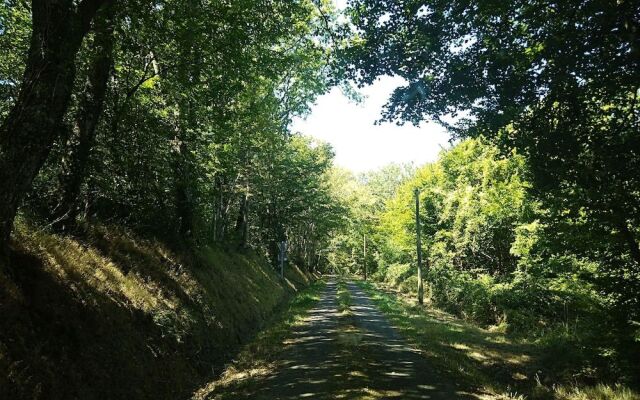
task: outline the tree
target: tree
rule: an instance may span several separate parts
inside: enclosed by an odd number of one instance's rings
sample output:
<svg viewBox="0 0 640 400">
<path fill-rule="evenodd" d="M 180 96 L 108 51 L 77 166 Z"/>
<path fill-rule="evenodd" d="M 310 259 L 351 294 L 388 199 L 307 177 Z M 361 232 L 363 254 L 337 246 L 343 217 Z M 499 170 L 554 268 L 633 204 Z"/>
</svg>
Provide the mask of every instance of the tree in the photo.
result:
<svg viewBox="0 0 640 400">
<path fill-rule="evenodd" d="M 79 234 L 89 219 L 123 224 L 178 245 L 184 242 L 231 244 L 262 249 L 275 238 L 259 235 L 261 213 L 271 201 L 255 195 L 262 188 L 278 199 L 298 184 L 305 195 L 279 202 L 278 210 L 292 217 L 291 225 L 277 228 L 297 230 L 306 235 L 304 258 L 309 261 L 316 245 L 327 235 L 332 219 L 322 171 L 330 165 L 331 152 L 324 144 L 306 161 L 304 146 L 290 131 L 291 120 L 308 112 L 310 104 L 332 84 L 334 12 L 329 2 L 301 1 L 256 2 L 247 0 L 229 3 L 138 0 L 100 8 L 75 54 L 75 79 L 70 79 L 68 107 L 61 111 L 60 132 L 26 197 L 24 212 L 64 230 L 77 225 Z M 19 21 L 22 25 L 0 30 L 0 43 L 8 44 L 12 65 L 3 60 L 0 64 L 2 115 L 7 114 L 5 104 L 17 104 L 15 78 L 27 60 L 22 56 L 28 12 L 21 2 L 4 2 L 0 8 L 2 21 Z M 281 174 L 291 166 L 305 165 L 317 172 L 306 177 L 296 169 L 292 183 L 283 179 L 280 187 L 267 180 L 270 172 Z M 315 217 L 314 212 L 326 219 L 326 224 Z"/>
<path fill-rule="evenodd" d="M 53 212 L 54 226 L 59 230 L 69 229 L 74 225 L 79 210 L 78 201 L 82 184 L 87 172 L 90 153 L 95 141 L 96 129 L 102 112 L 107 89 L 108 80 L 111 75 L 113 64 L 113 37 L 115 6 L 107 6 L 98 14 L 93 28 L 94 34 L 92 44 L 91 54 L 84 85 L 80 92 L 71 134 L 67 135 L 75 144 L 66 162 L 62 167 L 63 171 L 60 178 L 60 193 L 57 205 Z"/>
<path fill-rule="evenodd" d="M 44 163 L 56 138 L 60 135 L 62 128 L 62 120 L 70 99 L 76 70 L 75 58 L 94 17 L 100 8 L 107 4 L 108 0 L 83 0 L 76 5 L 72 0 L 57 1 L 47 0 L 34 0 L 31 7 L 32 17 L 32 31 L 29 51 L 19 93 L 14 105 L 0 127 L 0 186 L 4 188 L 0 194 L 0 254 L 7 255 L 10 235 L 17 210 L 33 180 Z"/>
<path fill-rule="evenodd" d="M 562 2 L 531 0 L 513 2 L 419 1 L 353 0 L 349 11 L 356 35 L 343 54 L 344 68 L 361 84 L 371 83 L 378 75 L 395 74 L 405 78 L 406 85 L 395 90 L 383 112 L 383 119 L 418 124 L 426 118 L 436 119 L 448 125 L 458 137 L 488 137 L 507 153 L 514 147 L 526 158 L 532 178 L 532 191 L 550 210 L 548 216 L 558 230 L 571 225 L 570 230 L 582 229 L 593 248 L 566 241 L 565 249 L 601 262 L 602 271 L 613 270 L 627 282 L 626 298 L 632 295 L 640 283 L 640 253 L 638 241 L 640 221 L 639 192 L 640 113 L 638 109 L 640 82 L 640 3 L 633 1 L 612 2 L 593 0 Z"/>
</svg>

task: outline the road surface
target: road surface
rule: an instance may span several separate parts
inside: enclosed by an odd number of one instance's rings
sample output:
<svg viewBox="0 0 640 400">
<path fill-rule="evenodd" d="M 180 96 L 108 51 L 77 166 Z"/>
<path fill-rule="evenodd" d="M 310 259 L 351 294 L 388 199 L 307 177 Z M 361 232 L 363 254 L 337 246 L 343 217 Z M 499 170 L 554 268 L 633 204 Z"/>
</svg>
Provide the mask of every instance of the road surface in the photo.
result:
<svg viewBox="0 0 640 400">
<path fill-rule="evenodd" d="M 381 398 L 414 399 L 479 399 L 457 385 L 455 380 L 444 376 L 430 366 L 427 360 L 409 346 L 374 305 L 371 299 L 353 282 L 346 283 L 351 295 L 351 316 L 345 317 L 338 312 L 337 287 L 335 280 L 329 280 L 320 300 L 309 313 L 304 324 L 296 328 L 286 342 L 287 346 L 276 364 L 278 368 L 265 377 L 244 388 L 238 398 L 267 399 L 375 399 Z"/>
</svg>

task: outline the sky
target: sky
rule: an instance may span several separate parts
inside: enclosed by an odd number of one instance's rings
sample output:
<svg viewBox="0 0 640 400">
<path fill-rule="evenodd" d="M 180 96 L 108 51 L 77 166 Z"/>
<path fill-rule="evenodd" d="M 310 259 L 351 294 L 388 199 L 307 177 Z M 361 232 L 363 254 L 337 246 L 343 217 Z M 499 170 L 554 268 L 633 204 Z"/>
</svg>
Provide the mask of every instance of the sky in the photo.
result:
<svg viewBox="0 0 640 400">
<path fill-rule="evenodd" d="M 362 104 L 356 104 L 343 95 L 339 88 L 335 88 L 329 93 L 320 97 L 312 108 L 311 114 L 305 119 L 295 119 L 292 131 L 312 136 L 331 144 L 336 154 L 335 164 L 357 173 L 376 169 L 393 162 L 400 163 L 413 162 L 418 166 L 435 160 L 441 149 L 449 147 L 449 135 L 444 128 L 433 122 L 425 122 L 419 128 L 409 124 L 400 127 L 393 123 L 373 124 L 379 118 L 383 107 L 394 88 L 402 84 L 401 78 L 383 77 L 372 85 L 364 88 L 360 92 L 367 97 Z"/>
</svg>

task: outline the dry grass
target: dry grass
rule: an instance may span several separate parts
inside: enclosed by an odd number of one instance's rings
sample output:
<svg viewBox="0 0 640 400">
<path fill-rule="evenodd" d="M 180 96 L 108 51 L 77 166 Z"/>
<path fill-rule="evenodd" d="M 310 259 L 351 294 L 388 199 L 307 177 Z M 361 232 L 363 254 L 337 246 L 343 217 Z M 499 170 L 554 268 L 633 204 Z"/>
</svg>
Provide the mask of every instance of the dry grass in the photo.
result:
<svg viewBox="0 0 640 400">
<path fill-rule="evenodd" d="M 556 399 L 561 400 L 639 400 L 640 396 L 638 393 L 634 392 L 629 389 L 619 385 L 614 386 L 604 385 L 598 385 L 593 387 L 560 387 L 555 390 Z"/>
</svg>

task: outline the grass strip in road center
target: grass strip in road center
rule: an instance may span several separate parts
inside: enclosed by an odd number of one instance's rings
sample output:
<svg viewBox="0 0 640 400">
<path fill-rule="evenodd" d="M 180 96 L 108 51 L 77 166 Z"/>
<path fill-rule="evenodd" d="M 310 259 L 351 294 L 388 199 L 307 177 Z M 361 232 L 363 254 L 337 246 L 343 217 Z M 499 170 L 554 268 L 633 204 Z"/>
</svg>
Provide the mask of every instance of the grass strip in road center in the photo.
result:
<svg viewBox="0 0 640 400">
<path fill-rule="evenodd" d="M 340 318 L 338 324 L 338 339 L 339 343 L 343 348 L 343 353 L 347 356 L 347 360 L 357 352 L 357 347 L 362 339 L 362 334 L 356 326 L 354 316 L 352 310 L 351 311 L 352 301 L 351 294 L 344 279 L 340 278 L 338 281 L 337 290 L 337 296 L 338 310 L 340 314 Z"/>
<path fill-rule="evenodd" d="M 352 302 L 351 299 L 351 295 L 347 287 L 346 282 L 342 279 L 338 279 L 337 289 L 338 311 L 342 314 L 346 316 L 351 314 L 350 306 Z"/>
</svg>

